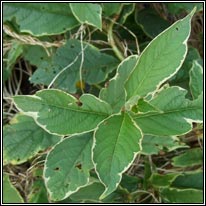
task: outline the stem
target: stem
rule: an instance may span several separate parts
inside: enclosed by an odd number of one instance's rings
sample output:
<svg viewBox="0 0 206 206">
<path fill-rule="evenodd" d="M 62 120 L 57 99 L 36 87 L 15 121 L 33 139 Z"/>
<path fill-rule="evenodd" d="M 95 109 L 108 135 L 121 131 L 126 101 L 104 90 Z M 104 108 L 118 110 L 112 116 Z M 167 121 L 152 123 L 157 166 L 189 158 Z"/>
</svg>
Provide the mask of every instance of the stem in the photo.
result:
<svg viewBox="0 0 206 206">
<path fill-rule="evenodd" d="M 108 39 L 108 41 L 110 44 L 113 50 L 116 55 L 121 61 L 124 60 L 124 57 L 116 45 L 114 40 L 113 33 L 113 28 L 114 24 L 112 21 L 109 26 L 107 35 Z"/>
</svg>

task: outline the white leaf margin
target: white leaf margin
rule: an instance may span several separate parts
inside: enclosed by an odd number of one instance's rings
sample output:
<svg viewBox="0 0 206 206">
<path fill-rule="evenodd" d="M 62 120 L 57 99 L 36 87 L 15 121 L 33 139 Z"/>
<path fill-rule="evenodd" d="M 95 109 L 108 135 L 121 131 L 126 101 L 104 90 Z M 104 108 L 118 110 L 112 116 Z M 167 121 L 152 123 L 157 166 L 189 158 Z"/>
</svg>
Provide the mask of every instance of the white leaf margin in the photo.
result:
<svg viewBox="0 0 206 206">
<path fill-rule="evenodd" d="M 26 112 L 20 108 L 16 102 L 12 99 L 14 104 L 19 111 L 24 114 L 33 118 L 36 124 L 42 128 L 43 129 L 50 134 L 51 134 L 55 135 L 60 136 L 77 135 L 87 133 L 95 130 L 95 128 L 94 128 L 90 130 L 86 130 L 82 132 L 80 132 L 69 134 L 61 134 L 53 132 L 51 132 L 48 128 L 47 130 L 47 125 L 46 125 L 39 123 L 38 119 L 40 116 L 39 117 L 39 112 L 32 112 L 30 111 Z M 42 98 L 38 96 L 35 95 L 42 92 L 48 90 L 50 91 L 52 90 L 60 92 L 65 94 L 71 98 L 73 98 L 74 101 L 79 101 L 76 98 L 60 89 L 55 89 L 51 88 L 53 89 L 45 89 L 37 91 L 34 95 L 17 95 L 20 96 L 25 96 L 36 99 L 41 100 L 42 100 Z M 85 96 L 91 96 L 100 102 L 105 104 L 111 107 L 108 103 L 93 95 L 89 94 L 85 94 Z M 111 110 L 110 113 L 112 113 L 112 109 L 109 110 Z M 107 115 L 110 116 L 110 114 Z M 100 124 L 102 122 L 101 120 Z M 81 101 L 81 96 L 80 99 Z"/>
<path fill-rule="evenodd" d="M 179 65 L 174 72 L 160 81 L 159 84 L 156 85 L 156 89 L 155 89 L 147 94 L 145 97 L 146 98 L 150 95 L 154 95 L 155 92 L 159 89 L 162 84 L 176 74 L 179 70 L 184 62 L 185 58 L 187 54 L 188 48 L 187 41 L 189 38 L 191 31 L 191 23 L 192 17 L 194 14 L 196 10 L 196 6 L 188 15 L 172 24 L 172 25 L 156 36 L 146 47 L 139 57 L 137 61 L 137 62 L 136 66 L 140 60 L 142 55 L 147 51 L 147 49 L 153 42 L 155 40 L 162 35 L 172 27 L 176 24 L 182 21 L 189 16 L 191 17 L 190 20 L 189 34 L 188 35 L 183 42 L 183 46 L 184 44 L 186 48 L 185 53 L 183 56 L 182 60 L 181 60 Z M 127 92 L 125 88 L 126 94 L 126 98 L 128 102 L 132 97 L 131 96 L 128 100 L 127 97 Z M 130 76 L 133 72 L 135 68 L 134 68 L 130 74 Z M 126 80 L 125 84 L 125 86 L 127 82 Z M 136 96 L 138 96 L 137 94 Z"/>
<path fill-rule="evenodd" d="M 99 199 L 101 200 L 105 198 L 104 193 L 106 193 L 108 187 L 106 186 L 100 177 L 100 176 L 97 170 L 97 163 L 94 162 L 94 151 L 93 153 L 96 144 L 95 135 L 100 125 L 101 124 L 105 122 L 110 118 L 114 116 L 117 116 L 121 114 L 122 113 L 117 113 L 119 114 L 114 114 L 109 116 L 109 117 L 104 120 L 100 122 L 94 131 L 93 138 L 92 152 L 91 151 L 92 156 L 92 160 L 96 174 L 97 174 L 98 178 L 103 185 L 104 185 L 105 189 L 105 190 L 102 195 L 101 195 Z M 138 154 L 141 154 L 142 148 L 143 133 L 141 129 L 129 114 L 128 112 L 127 114 L 130 118 L 133 124 L 140 132 L 141 133 L 141 137 L 138 143 L 140 150 L 138 152 L 134 152 L 133 158 L 131 162 L 129 162 L 127 166 L 119 173 L 118 172 L 118 176 L 120 177 L 120 179 L 118 183 L 116 183 L 116 188 L 117 188 L 122 179 L 122 174 L 129 169 L 129 168 L 132 164 L 136 158 Z"/>
</svg>

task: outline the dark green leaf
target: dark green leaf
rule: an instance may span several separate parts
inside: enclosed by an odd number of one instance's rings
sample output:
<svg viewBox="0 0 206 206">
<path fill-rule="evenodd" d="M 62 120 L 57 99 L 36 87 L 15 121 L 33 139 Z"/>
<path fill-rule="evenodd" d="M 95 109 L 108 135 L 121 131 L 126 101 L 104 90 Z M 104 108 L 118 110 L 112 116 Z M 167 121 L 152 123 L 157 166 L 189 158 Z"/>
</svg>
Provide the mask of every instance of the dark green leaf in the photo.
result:
<svg viewBox="0 0 206 206">
<path fill-rule="evenodd" d="M 158 15 L 158 14 L 155 10 L 150 8 L 147 8 L 136 12 L 135 19 L 136 23 L 141 26 L 141 27 L 145 33 L 147 35 L 151 38 L 153 38 L 155 37 L 164 30 L 171 25 L 170 24 L 170 23 Z"/>
<path fill-rule="evenodd" d="M 196 165 L 201 165 L 203 160 L 203 152 L 200 148 L 196 148 L 194 149 L 190 149 L 188 150 L 184 153 L 180 155 L 175 157 L 172 159 L 173 163 L 172 164 L 177 167 L 190 167 Z"/>
</svg>

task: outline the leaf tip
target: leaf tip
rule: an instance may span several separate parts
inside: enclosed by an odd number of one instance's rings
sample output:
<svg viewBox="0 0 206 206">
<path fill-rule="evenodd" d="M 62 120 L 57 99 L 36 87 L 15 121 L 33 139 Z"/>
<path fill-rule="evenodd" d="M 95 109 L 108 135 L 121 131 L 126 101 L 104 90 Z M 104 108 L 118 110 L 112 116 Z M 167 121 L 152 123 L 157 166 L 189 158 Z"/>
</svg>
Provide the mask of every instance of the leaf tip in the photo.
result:
<svg viewBox="0 0 206 206">
<path fill-rule="evenodd" d="M 195 13 L 197 9 L 196 5 L 189 14 L 190 17 L 192 18 Z"/>
</svg>

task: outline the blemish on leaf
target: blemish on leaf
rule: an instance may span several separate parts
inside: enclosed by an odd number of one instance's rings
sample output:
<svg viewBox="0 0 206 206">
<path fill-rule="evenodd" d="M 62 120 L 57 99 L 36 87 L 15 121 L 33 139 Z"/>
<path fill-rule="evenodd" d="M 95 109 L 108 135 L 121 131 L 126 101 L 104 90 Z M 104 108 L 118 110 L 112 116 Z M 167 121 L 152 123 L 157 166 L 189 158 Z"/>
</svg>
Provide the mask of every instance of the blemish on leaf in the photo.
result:
<svg viewBox="0 0 206 206">
<path fill-rule="evenodd" d="M 79 106 L 82 106 L 83 105 L 82 102 L 78 101 L 75 103 Z"/>
<path fill-rule="evenodd" d="M 177 32 L 179 30 L 177 26 L 176 28 Z"/>
<path fill-rule="evenodd" d="M 103 124 L 103 125 L 107 125 L 108 123 L 106 120 Z"/>
<path fill-rule="evenodd" d="M 61 169 L 58 167 L 57 167 L 53 170 L 58 171 Z"/>
<path fill-rule="evenodd" d="M 83 82 L 80 81 L 76 82 L 76 87 L 82 89 L 86 88 L 85 87 L 85 83 L 86 82 L 82 81 Z"/>
<path fill-rule="evenodd" d="M 82 166 L 83 165 L 79 164 L 74 167 L 77 167 L 75 168 L 82 169 Z"/>
<path fill-rule="evenodd" d="M 74 48 L 75 47 L 74 44 L 71 44 L 70 48 Z"/>
</svg>

